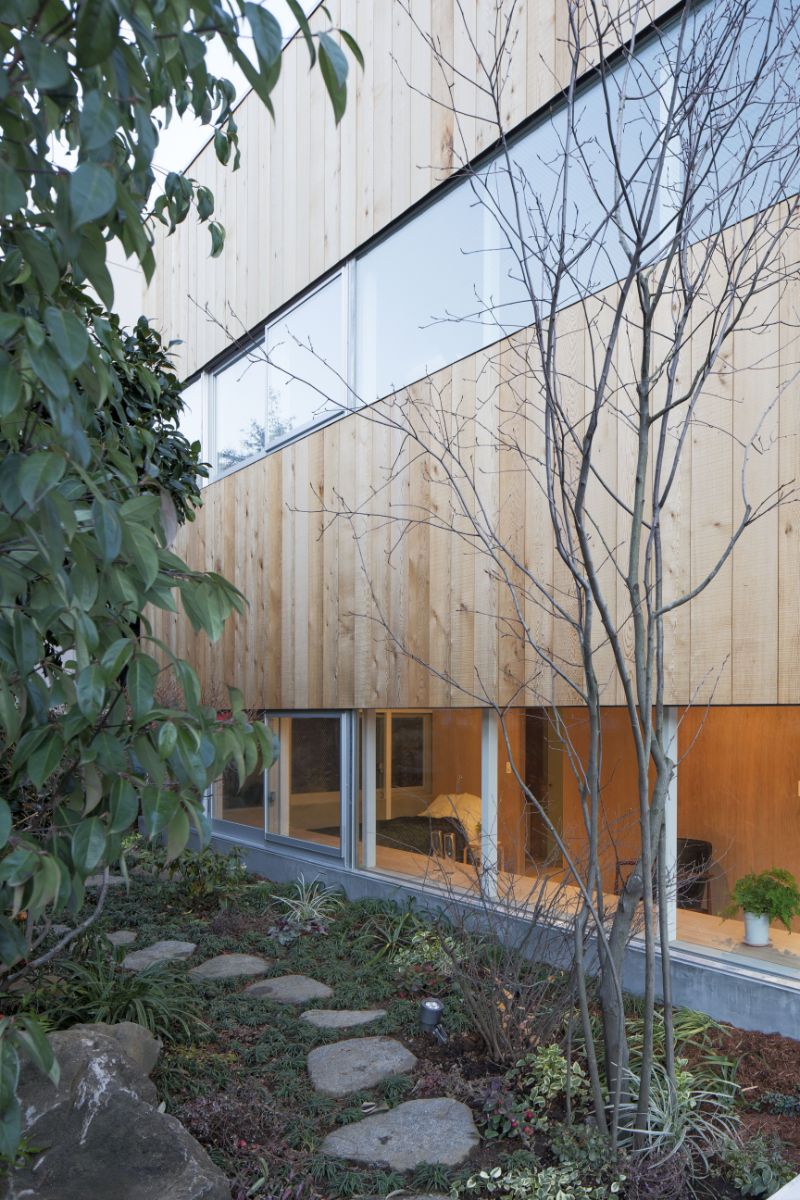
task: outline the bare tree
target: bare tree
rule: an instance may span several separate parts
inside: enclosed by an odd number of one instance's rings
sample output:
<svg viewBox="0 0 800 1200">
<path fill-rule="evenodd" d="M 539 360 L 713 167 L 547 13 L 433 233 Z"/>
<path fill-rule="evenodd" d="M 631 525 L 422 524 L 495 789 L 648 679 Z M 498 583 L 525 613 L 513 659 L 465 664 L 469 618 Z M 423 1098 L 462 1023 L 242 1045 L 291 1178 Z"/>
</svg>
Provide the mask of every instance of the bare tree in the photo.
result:
<svg viewBox="0 0 800 1200">
<path fill-rule="evenodd" d="M 494 264 L 482 277 L 494 282 L 464 299 L 464 311 L 436 315 L 440 321 L 469 321 L 483 327 L 474 402 L 434 377 L 375 404 L 371 395 L 358 417 L 384 426 L 392 433 L 386 476 L 424 469 L 431 497 L 397 508 L 387 487 L 376 487 L 356 506 L 340 495 L 330 518 L 350 521 L 366 575 L 391 568 L 391 554 L 420 523 L 460 540 L 482 559 L 498 590 L 500 612 L 483 613 L 519 646 L 513 703 L 546 704 L 579 786 L 585 844 L 578 857 L 525 781 L 504 724 L 505 746 L 520 788 L 546 823 L 580 902 L 573 925 L 573 969 L 597 1121 L 616 1145 L 629 1075 L 622 988 L 624 954 L 637 921 L 645 944 L 645 1033 L 634 1125 L 641 1130 L 653 1069 L 653 1014 L 659 978 L 668 1027 L 666 1073 L 673 1079 L 668 915 L 676 881 L 669 874 L 665 844 L 665 813 L 677 753 L 667 715 L 668 661 L 681 611 L 712 587 L 747 530 L 778 505 L 794 498 L 794 480 L 773 488 L 752 483 L 752 462 L 776 448 L 776 413 L 783 391 L 795 380 L 784 369 L 781 383 L 764 387 L 747 429 L 732 419 L 731 376 L 766 365 L 773 351 L 734 367 L 733 337 L 797 324 L 786 304 L 785 284 L 799 276 L 790 236 L 799 229 L 800 80 L 798 79 L 799 0 L 689 0 L 668 24 L 654 23 L 646 0 L 563 0 L 567 18 L 564 75 L 553 82 L 559 97 L 536 136 L 520 136 L 506 128 L 507 90 L 520 0 L 495 0 L 479 30 L 456 1 L 475 72 L 449 58 L 436 38 L 416 22 L 412 0 L 397 0 L 429 46 L 441 80 L 427 98 L 450 112 L 465 186 L 487 217 L 481 254 Z M 739 495 L 732 527 L 687 584 L 671 570 L 680 524 L 675 512 L 687 447 L 694 435 L 729 439 L 738 465 Z M 615 894 L 602 844 L 603 707 L 613 695 L 624 705 L 636 761 L 636 863 Z M 393 645 L 475 702 L 494 707 L 503 722 L 509 699 L 476 669 L 470 681 L 436 661 L 419 658 L 371 588 L 371 618 L 381 623 Z M 498 470 L 518 479 L 515 508 L 529 523 L 547 524 L 556 569 L 548 572 L 524 544 L 495 499 Z M 595 1061 L 585 959 L 589 933 L 598 972 L 604 1064 Z M 489 125 L 495 150 L 488 163 L 473 164 L 469 126 Z M 388 563 L 375 564 L 363 550 L 366 534 L 384 524 L 389 529 Z M 581 706 L 588 726 L 586 746 L 579 749 L 561 715 L 564 704 Z M 608 445 L 627 455 L 631 470 L 609 471 Z M 714 690 L 713 670 L 702 691 L 706 702 Z"/>
<path fill-rule="evenodd" d="M 566 745 L 579 784 L 587 853 L 580 869 L 562 839 L 561 849 L 583 902 L 574 940 L 578 968 L 590 926 L 598 947 L 608 1109 L 597 1064 L 592 1061 L 587 989 L 578 990 L 598 1119 L 615 1140 L 628 1063 L 621 984 L 624 953 L 640 912 L 645 950 L 645 1031 L 637 1123 L 642 1128 L 653 1064 L 653 1012 L 661 961 L 661 987 L 669 1018 L 670 972 L 667 909 L 674 881 L 668 878 L 664 835 L 666 802 L 677 759 L 665 717 L 666 659 L 677 613 L 712 585 L 748 528 L 793 495 L 793 479 L 766 493 L 751 483 L 751 462 L 775 446 L 777 404 L 792 379 L 765 390 L 749 429 L 734 428 L 731 402 L 714 391 L 733 370 L 728 353 L 735 335 L 793 323 L 781 305 L 786 282 L 798 275 L 789 235 L 799 228 L 800 108 L 797 50 L 800 8 L 793 0 L 724 0 L 712 6 L 688 2 L 670 25 L 653 25 L 644 1 L 621 6 L 598 0 L 567 0 L 569 68 L 539 151 L 535 139 L 509 135 L 504 94 L 514 47 L 517 0 L 495 0 L 489 37 L 479 36 L 457 4 L 478 72 L 472 81 L 427 30 L 415 26 L 432 50 L 443 84 L 428 99 L 449 106 L 463 156 L 462 171 L 494 232 L 482 253 L 496 256 L 494 293 L 465 298 L 465 311 L 440 319 L 480 321 L 497 346 L 482 355 L 484 379 L 474 411 L 433 381 L 365 409 L 363 418 L 383 423 L 403 437 L 403 452 L 391 461 L 394 475 L 423 456 L 433 488 L 447 489 L 448 499 L 398 513 L 378 491 L 357 509 L 338 508 L 363 538 L 364 518 L 392 524 L 396 541 L 421 520 L 460 538 L 483 555 L 500 588 L 505 632 L 520 641 L 519 695 L 539 695 Z M 739 465 L 739 505 L 732 529 L 688 587 L 668 573 L 677 529 L 671 510 L 686 448 L 698 429 L 732 440 Z M 637 863 L 614 897 L 600 855 L 603 736 L 601 709 L 615 689 L 626 708 L 636 760 L 638 819 Z M 491 498 L 497 479 L 480 464 L 487 444 L 502 468 L 528 481 L 519 494 L 535 498 L 537 516 L 546 515 L 556 551 L 557 579 L 532 561 Z M 556 693 L 583 707 L 589 728 L 588 751 L 578 753 L 552 699 Z M 488 166 L 472 166 L 466 123 L 490 121 L 497 149 Z M 472 687 L 451 676 L 447 681 L 504 713 L 495 689 L 476 673 Z M 630 452 L 630 476 L 608 473 L 608 441 Z M 373 612 L 404 651 L 409 651 L 372 592 Z M 547 813 L 516 771 L 528 802 Z M 427 667 L 447 677 L 440 662 Z"/>
</svg>

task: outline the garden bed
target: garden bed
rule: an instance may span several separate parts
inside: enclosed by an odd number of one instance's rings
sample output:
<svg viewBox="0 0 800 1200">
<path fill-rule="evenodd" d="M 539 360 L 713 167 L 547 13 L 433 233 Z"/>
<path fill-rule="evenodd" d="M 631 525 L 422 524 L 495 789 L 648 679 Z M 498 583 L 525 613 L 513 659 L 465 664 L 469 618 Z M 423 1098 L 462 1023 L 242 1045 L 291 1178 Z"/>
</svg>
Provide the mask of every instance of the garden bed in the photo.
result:
<svg viewBox="0 0 800 1200">
<path fill-rule="evenodd" d="M 508 1065 L 491 1061 L 441 963 L 412 941 L 424 926 L 380 902 L 360 901 L 314 910 L 313 895 L 296 920 L 283 901 L 299 893 L 249 877 L 230 888 L 159 879 L 157 873 L 133 875 L 129 891 L 119 887 L 109 894 L 100 929 L 135 931 L 135 949 L 166 938 L 197 944 L 192 959 L 161 972 L 166 986 L 180 976 L 182 983 L 166 1007 L 166 1045 L 154 1078 L 160 1097 L 230 1178 L 233 1200 L 254 1196 L 299 1200 L 387 1195 L 395 1191 L 482 1194 L 493 1182 L 467 1187 L 467 1181 L 498 1167 L 522 1174 L 513 1194 L 534 1200 L 552 1193 L 525 1189 L 524 1179 L 537 1169 L 567 1169 L 572 1145 L 581 1182 L 595 1190 L 563 1189 L 564 1197 L 628 1195 L 637 1200 L 678 1194 L 628 1180 L 615 1192 L 611 1185 L 615 1172 L 597 1165 L 597 1145 L 578 1114 L 579 1137 L 565 1136 L 563 1092 L 555 1085 L 530 1118 L 513 1107 L 521 1079 L 506 1076 Z M 755 1143 L 754 1165 L 714 1163 L 716 1173 L 697 1186 L 704 1196 L 770 1195 L 758 1186 L 758 1174 L 786 1178 L 769 1138 L 780 1136 L 785 1157 L 800 1166 L 800 1044 L 785 1038 L 747 1033 L 698 1018 L 685 1024 L 692 1032 L 686 1054 L 693 1070 L 700 1060 L 737 1072 L 737 1107 L 745 1134 L 767 1134 Z M 482 1137 L 468 1158 L 456 1168 L 424 1163 L 411 1173 L 356 1165 L 322 1154 L 319 1148 L 329 1131 L 363 1119 L 369 1106 L 393 1108 L 404 1101 L 446 1096 L 470 1106 Z M 388 1078 L 375 1088 L 337 1098 L 314 1091 L 305 1063 L 312 1048 L 361 1034 L 392 1036 L 413 1052 L 418 1061 L 412 1072 Z M 308 975 L 333 989 L 333 998 L 301 1007 L 247 994 L 248 979 L 185 984 L 186 970 L 207 959 L 232 952 L 263 956 L 268 976 Z M 385 1017 L 347 1033 L 316 1028 L 299 1017 L 305 1007 L 387 1010 Z M 45 984 L 35 1001 L 53 1024 L 93 1018 L 93 1012 L 67 1012 L 70 984 Z M 419 1032 L 419 998 L 430 990 L 442 999 L 449 1041 L 444 1046 Z"/>
</svg>

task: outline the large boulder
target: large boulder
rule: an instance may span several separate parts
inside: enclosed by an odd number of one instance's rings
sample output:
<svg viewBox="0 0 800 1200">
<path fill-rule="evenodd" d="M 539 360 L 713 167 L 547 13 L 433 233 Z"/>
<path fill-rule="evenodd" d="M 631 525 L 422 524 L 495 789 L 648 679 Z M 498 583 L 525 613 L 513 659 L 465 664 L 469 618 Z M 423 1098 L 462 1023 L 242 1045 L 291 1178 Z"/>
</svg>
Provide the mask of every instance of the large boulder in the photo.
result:
<svg viewBox="0 0 800 1200">
<path fill-rule="evenodd" d="M 36 1150 L 29 1162 L 0 1184 L 0 1195 L 6 1200 L 85 1200 L 89 1197 L 112 1197 L 116 1200 L 230 1200 L 229 1184 L 204 1151 L 175 1118 L 157 1111 L 155 1088 L 143 1068 L 122 1049 L 126 1040 L 146 1062 L 154 1050 L 145 1040 L 128 1032 L 120 1040 L 97 1026 L 79 1026 L 49 1036 L 62 1073 L 56 1086 L 28 1063 L 22 1069 L 19 1089 L 25 1139 Z"/>
<path fill-rule="evenodd" d="M 84 1030 L 100 1033 L 114 1038 L 127 1056 L 145 1075 L 151 1075 L 163 1047 L 163 1043 L 141 1024 L 129 1021 L 112 1024 L 100 1022 L 73 1026 L 71 1032 L 75 1030 Z"/>
</svg>

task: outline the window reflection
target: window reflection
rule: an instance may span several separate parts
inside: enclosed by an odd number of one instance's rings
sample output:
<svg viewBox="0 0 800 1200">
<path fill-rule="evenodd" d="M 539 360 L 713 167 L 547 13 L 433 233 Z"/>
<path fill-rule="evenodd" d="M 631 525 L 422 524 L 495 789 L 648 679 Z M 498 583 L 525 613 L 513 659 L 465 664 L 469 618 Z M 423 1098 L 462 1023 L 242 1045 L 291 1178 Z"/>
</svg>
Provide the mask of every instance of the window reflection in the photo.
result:
<svg viewBox="0 0 800 1200">
<path fill-rule="evenodd" d="M 266 447 L 266 404 L 267 386 L 265 361 L 254 354 L 240 358 L 216 373 L 214 377 L 214 406 L 217 470 L 222 472 L 263 452 Z"/>
</svg>

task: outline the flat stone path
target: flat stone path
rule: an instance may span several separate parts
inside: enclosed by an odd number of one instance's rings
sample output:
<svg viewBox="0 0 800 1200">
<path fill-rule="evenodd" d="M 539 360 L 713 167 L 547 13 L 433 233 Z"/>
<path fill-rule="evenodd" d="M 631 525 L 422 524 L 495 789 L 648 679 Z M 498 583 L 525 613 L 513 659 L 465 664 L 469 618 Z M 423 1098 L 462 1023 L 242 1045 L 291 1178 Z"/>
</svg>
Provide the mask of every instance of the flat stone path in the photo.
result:
<svg viewBox="0 0 800 1200">
<path fill-rule="evenodd" d="M 247 995 L 264 997 L 281 1003 L 294 1004 L 304 1004 L 316 999 L 328 999 L 334 995 L 330 987 L 304 975 L 286 975 L 256 982 L 245 989 Z"/>
<path fill-rule="evenodd" d="M 116 930 L 105 935 L 108 941 L 115 947 L 133 944 L 137 939 L 138 934 L 134 931 L 130 930 Z"/>
<path fill-rule="evenodd" d="M 332 1030 L 353 1028 L 373 1022 L 387 1015 L 386 1010 L 381 1009 L 367 1010 L 349 1010 L 311 1009 L 302 1013 L 300 1019 L 318 1028 Z"/>
<path fill-rule="evenodd" d="M 172 961 L 179 961 L 189 958 L 196 948 L 196 943 L 177 940 L 162 940 L 136 951 L 127 954 L 122 964 L 125 969 L 139 971 L 157 963 L 166 963 Z"/>
<path fill-rule="evenodd" d="M 256 976 L 265 974 L 270 968 L 270 963 L 260 956 L 240 953 L 220 954 L 190 969 L 189 975 L 197 980 L 219 980 L 247 976 Z"/>
<path fill-rule="evenodd" d="M 462 1103 L 448 1098 L 435 1098 L 404 1102 L 391 1110 L 336 1129 L 327 1135 L 321 1146 L 321 1153 L 361 1163 L 380 1164 L 397 1171 L 413 1170 L 422 1164 L 460 1165 L 478 1143 L 479 1137 L 470 1109 Z"/>
<path fill-rule="evenodd" d="M 316 1047 L 309 1052 L 307 1059 L 308 1070 L 314 1089 L 325 1095 L 339 1097 L 375 1086 L 385 1079 L 411 1071 L 416 1064 L 416 1057 L 398 1041 L 393 1038 L 374 1036 L 350 1039 Z"/>
</svg>

